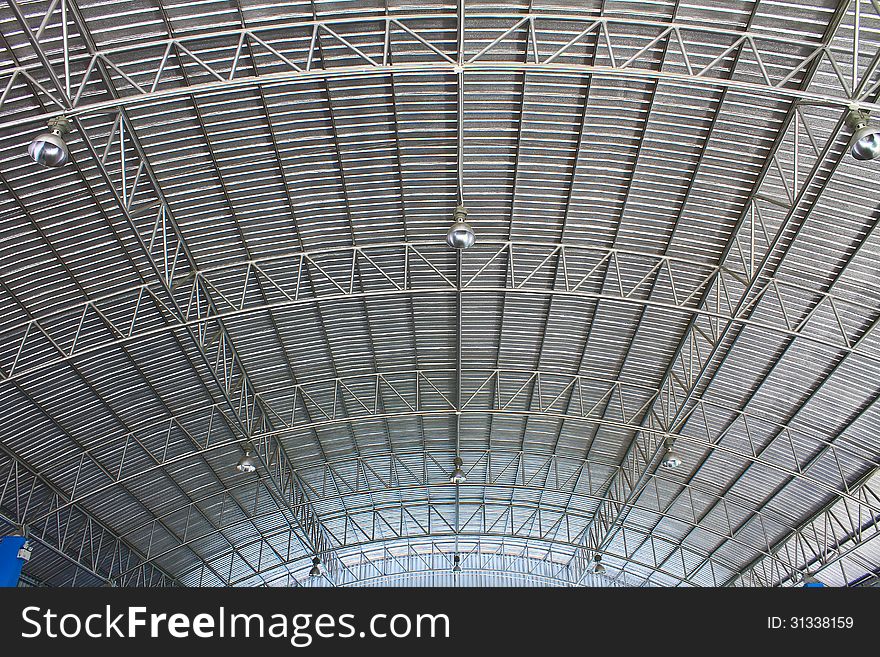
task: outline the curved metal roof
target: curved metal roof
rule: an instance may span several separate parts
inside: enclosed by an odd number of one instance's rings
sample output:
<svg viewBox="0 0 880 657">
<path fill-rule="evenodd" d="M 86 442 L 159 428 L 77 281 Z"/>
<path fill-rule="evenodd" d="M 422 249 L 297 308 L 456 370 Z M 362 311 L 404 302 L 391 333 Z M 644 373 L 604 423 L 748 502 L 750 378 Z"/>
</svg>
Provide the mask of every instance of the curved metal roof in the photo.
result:
<svg viewBox="0 0 880 657">
<path fill-rule="evenodd" d="M 878 573 L 880 334 L 878 164 L 850 157 L 848 111 L 879 109 L 880 6 L 872 0 L 665 2 L 508 0 L 504 3 L 374 0 L 324 2 L 7 0 L 0 8 L 0 519 L 6 533 L 24 528 L 35 547 L 28 581 L 72 585 L 794 585 L 807 573 L 835 586 L 871 582 Z M 41 169 L 26 155 L 29 141 L 61 114 L 70 119 L 70 165 Z M 478 242 L 460 253 L 445 245 L 445 235 L 457 204 L 465 205 Z M 249 442 L 259 463 L 254 474 L 234 470 Z M 669 441 L 683 461 L 676 470 L 659 467 Z M 455 455 L 462 457 L 466 482 L 449 483 Z M 321 559 L 322 578 L 308 578 L 314 555 Z M 461 555 L 462 574 L 450 572 L 454 554 Z M 597 554 L 607 573 L 593 573 Z"/>
</svg>

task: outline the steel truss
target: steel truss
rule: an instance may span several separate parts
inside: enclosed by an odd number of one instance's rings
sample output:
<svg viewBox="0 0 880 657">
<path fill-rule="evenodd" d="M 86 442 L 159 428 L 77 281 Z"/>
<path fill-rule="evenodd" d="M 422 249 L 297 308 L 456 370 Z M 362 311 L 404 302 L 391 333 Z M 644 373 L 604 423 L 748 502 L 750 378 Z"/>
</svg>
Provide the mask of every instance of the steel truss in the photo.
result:
<svg viewBox="0 0 880 657">
<path fill-rule="evenodd" d="M 146 256 L 157 283 L 154 290 L 168 307 L 180 315 L 182 311 L 176 300 L 169 275 L 170 271 L 196 270 L 196 263 L 185 241 L 136 133 L 130 126 L 125 108 L 117 114 L 113 131 L 99 147 L 83 128 L 82 134 L 89 154 L 133 233 L 140 251 Z M 247 417 L 242 415 L 236 396 L 253 397 L 250 380 L 222 322 L 218 322 L 212 344 L 208 344 L 188 326 L 184 331 L 213 377 L 206 385 L 215 385 L 230 412 L 225 417 L 250 437 L 257 426 L 265 432 L 273 428 L 268 415 L 258 415 L 259 401 L 255 403 Z M 271 476 L 265 481 L 267 493 L 275 500 L 276 507 L 284 513 L 286 479 L 295 480 L 296 475 L 290 468 L 282 446 L 268 438 L 259 442 L 258 456 Z M 312 554 L 322 554 L 326 540 L 320 521 L 308 504 L 299 503 L 296 514 L 284 514 L 290 529 L 304 549 Z M 40 45 L 39 32 L 33 33 L 16 1 L 9 0 L 9 4 L 35 52 L 59 92 L 66 96 L 71 88 L 62 85 Z M 147 197 L 160 202 L 161 247 L 155 245 L 156 232 L 137 220 L 138 207 L 133 198 L 144 188 L 148 189 Z M 97 50 L 78 7 L 70 4 L 70 14 L 88 52 L 95 54 Z M 96 57 L 93 68 L 110 97 L 120 96 L 104 59 Z M 210 291 L 201 288 L 195 278 L 201 301 L 209 308 L 215 308 Z M 99 313 L 99 322 L 104 329 L 115 330 L 105 315 Z M 225 583 L 229 580 L 216 570 L 211 573 L 216 582 Z M 333 554 L 327 554 L 327 565 L 331 574 L 334 568 Z M 169 271 L 168 252 L 174 252 L 174 262 Z M 182 543 L 186 539 L 177 536 L 166 527 L 166 532 Z M 222 365 L 210 352 L 223 353 Z M 242 563 L 250 564 L 229 542 Z M 203 510 L 195 509 L 210 524 L 210 518 Z M 136 174 L 129 179 L 129 166 L 136 167 Z M 50 18 L 56 6 L 52 5 L 46 19 Z M 248 512 L 232 499 L 244 515 Z M 228 565 L 231 574 L 234 557 Z M 65 62 L 65 71 L 69 72 L 69 62 Z M 135 155 L 126 155 L 129 147 Z M 218 481 L 222 482 L 219 476 L 211 469 Z M 260 535 L 260 531 L 254 524 L 253 529 Z M 119 149 L 114 153 L 114 143 Z"/>
<path fill-rule="evenodd" d="M 622 571 L 607 575 L 590 574 L 582 584 L 572 581 L 565 566 L 568 554 L 553 547 L 539 548 L 517 539 L 503 539 L 495 541 L 476 539 L 460 540 L 462 574 L 458 575 L 451 573 L 454 542 L 439 540 L 409 540 L 402 544 L 387 542 L 375 546 L 339 552 L 343 568 L 338 586 L 406 585 L 461 586 L 533 585 L 570 586 L 641 586 L 643 581 Z M 280 573 L 265 573 L 270 586 L 296 586 L 305 574 L 279 568 Z"/>
<path fill-rule="evenodd" d="M 459 62 L 459 40 L 452 35 L 458 23 L 457 13 L 405 14 L 293 22 L 281 25 L 226 30 L 82 52 L 77 46 L 85 31 L 67 33 L 61 43 L 42 43 L 47 26 L 61 22 L 61 8 L 71 4 L 64 0 L 50 4 L 48 14 L 28 19 L 30 40 L 38 47 L 39 62 L 0 71 L 0 108 L 28 96 L 26 85 L 35 85 L 60 112 L 75 117 L 196 95 L 214 94 L 242 88 L 391 73 L 477 75 L 498 72 L 524 72 L 575 75 L 597 75 L 734 89 L 751 94 L 872 110 L 878 108 L 872 97 L 880 84 L 874 75 L 876 66 L 869 66 L 863 75 L 844 73 L 837 59 L 858 54 L 859 26 L 846 46 L 831 47 L 828 43 L 700 25 L 657 22 L 636 19 L 545 13 L 468 12 L 461 41 L 467 50 Z M 822 63 L 830 65 L 839 88 L 821 93 L 801 88 L 805 71 Z M 90 87 L 105 68 L 120 96 L 98 100 Z M 7 120 L 1 128 L 48 120 L 51 112 Z M 730 61 L 741 50 L 741 75 L 734 79 L 727 75 Z M 171 62 L 177 52 L 193 73 L 183 77 Z M 579 56 L 586 47 L 598 53 L 593 64 L 583 64 Z M 263 74 L 246 64 L 248 51 L 256 52 Z M 664 70 L 656 70 L 657 54 L 666 43 Z"/>
<path fill-rule="evenodd" d="M 569 545 L 582 538 L 591 511 L 583 511 L 609 501 L 603 492 L 620 471 L 614 466 L 546 453 L 493 449 L 463 448 L 462 453 L 467 465 L 467 482 L 461 485 L 464 505 L 471 507 L 476 502 L 493 508 L 491 515 L 502 517 L 507 508 L 519 510 L 521 504 L 501 494 L 519 491 L 568 497 L 569 502 L 563 507 L 548 504 L 520 512 L 522 524 L 537 523 L 539 538 L 561 539 Z M 430 507 L 431 492 L 440 493 L 449 486 L 446 470 L 452 455 L 433 451 L 406 453 L 374 453 L 335 461 L 298 465 L 297 470 L 308 485 L 308 495 L 331 507 L 342 498 L 362 499 L 374 492 L 401 494 L 409 499 L 415 494 Z M 737 538 L 735 519 L 752 512 L 752 503 L 731 493 L 721 496 L 705 486 L 690 484 L 686 485 L 685 503 L 671 510 L 664 505 L 665 491 L 680 484 L 655 472 L 650 478 L 646 494 L 630 506 L 658 516 L 674 518 L 677 522 L 715 536 L 719 544 L 727 540 L 779 562 L 777 568 L 790 568 L 792 561 Z M 409 530 L 428 531 L 413 515 L 405 515 L 402 507 L 385 509 L 377 519 L 367 507 L 349 516 L 323 515 L 334 548 L 345 546 L 351 539 L 366 540 L 396 527 L 398 538 L 409 537 Z M 757 526 L 764 536 L 763 543 L 768 546 L 773 535 L 797 530 L 784 518 L 767 510 L 757 514 Z M 858 531 L 858 518 L 880 516 L 880 503 L 854 493 L 857 503 L 846 498 L 846 504 L 856 512 L 847 529 L 849 533 Z M 621 559 L 644 552 L 644 539 L 668 547 L 676 543 L 659 535 L 629 530 L 629 550 L 616 553 Z M 711 500 L 721 508 L 721 514 L 702 524 L 694 513 L 694 499 Z M 207 495 L 193 501 L 192 505 L 215 506 L 236 492 L 230 489 L 219 495 Z M 651 548 L 651 552 L 662 564 L 676 554 L 676 550 Z M 688 564 L 700 550 L 687 546 L 681 556 Z M 491 490 L 496 496 L 474 500 L 470 491 Z M 155 524 L 133 528 L 132 533 L 155 532 Z M 160 560 L 186 544 L 155 554 L 152 558 Z M 188 540 L 195 542 L 211 536 L 214 532 L 192 535 Z M 475 516 L 468 511 L 463 528 L 468 530 Z M 270 510 L 253 518 L 270 517 L 278 512 Z M 701 566 L 713 560 L 702 554 L 699 562 Z M 228 520 L 227 529 L 246 521 Z M 174 509 L 167 516 L 179 515 L 185 509 Z M 728 563 L 722 567 L 733 572 Z M 512 509 L 509 521 L 514 524 Z"/>
<path fill-rule="evenodd" d="M 774 586 L 799 584 L 804 573 L 815 575 L 836 565 L 840 568 L 843 583 L 849 583 L 854 579 L 846 570 L 844 563 L 848 556 L 866 545 L 880 534 L 880 517 L 876 514 L 866 514 L 863 509 L 851 504 L 848 499 L 835 499 L 805 523 L 792 531 L 772 549 L 773 556 L 781 559 L 761 557 L 740 572 L 726 584 L 733 586 Z M 853 495 L 873 506 L 880 502 L 880 469 L 876 468 L 850 489 Z M 795 568 L 779 568 L 779 562 L 793 564 Z"/>
<path fill-rule="evenodd" d="M 475 555 L 470 559 L 471 563 L 463 566 L 463 574 L 457 576 L 450 572 L 449 556 L 440 554 L 424 555 L 417 553 L 413 555 L 399 556 L 390 553 L 381 559 L 365 553 L 355 566 L 347 566 L 344 586 L 377 586 L 388 585 L 405 586 L 408 580 L 415 585 L 448 586 L 461 586 L 473 579 L 475 583 L 470 585 L 487 586 L 509 585 L 571 586 L 575 584 L 564 578 L 565 572 L 564 567 L 545 561 L 522 557 L 494 558 Z M 614 579 L 595 575 L 600 581 L 599 586 L 615 586 Z M 469 566 L 474 569 L 470 572 L 465 569 Z"/>
<path fill-rule="evenodd" d="M 180 265 L 179 242 L 170 244 L 168 213 L 162 208 L 152 222 L 149 244 L 166 251 L 157 255 L 174 302 L 164 294 L 163 286 L 149 282 L 122 293 L 94 298 L 72 308 L 27 321 L 2 336 L 16 347 L 9 362 L 0 364 L 0 385 L 78 358 L 176 330 L 192 332 L 228 392 L 242 384 L 232 403 L 248 427 L 256 420 L 247 413 L 252 396 L 247 377 L 241 374 L 239 357 L 228 343 L 222 320 L 327 301 L 420 294 L 455 294 L 455 276 L 448 255 L 436 244 L 399 242 L 292 253 L 193 271 Z M 688 363 L 701 362 L 717 343 L 724 325 L 747 326 L 798 339 L 827 350 L 880 361 L 880 350 L 876 348 L 877 324 L 861 325 L 861 319 L 876 312 L 868 304 L 777 277 L 767 277 L 756 284 L 746 261 L 737 260 L 721 267 L 696 260 L 615 249 L 515 242 L 483 243 L 469 251 L 464 266 L 471 268 L 461 284 L 464 293 L 556 295 L 655 308 L 677 315 L 698 318 L 686 349 L 677 356 L 677 387 L 687 387 L 695 372 Z M 766 232 L 757 215 L 750 252 L 756 254 Z M 604 267 L 610 267 L 612 286 L 605 286 Z M 507 269 L 510 273 L 500 285 L 498 274 Z"/>
<path fill-rule="evenodd" d="M 622 381 L 599 401 L 620 397 L 622 421 L 573 411 L 576 389 L 583 405 L 583 382 L 570 383 L 548 404 L 549 374 L 524 382 L 529 398 L 526 409 L 514 408 L 522 394 L 474 412 L 537 414 L 633 428 L 637 433 L 568 566 L 583 576 L 592 553 L 604 551 L 628 531 L 624 516 L 646 489 L 665 438 L 693 441 L 712 450 L 731 450 L 721 441 L 737 422 L 756 421 L 743 409 L 720 434 L 696 438 L 689 433 L 710 404 L 701 397 L 739 333 L 748 326 L 848 357 L 876 360 L 876 309 L 863 302 L 780 279 L 773 271 L 831 177 L 847 136 L 810 115 L 816 103 L 842 127 L 845 106 L 876 109 L 878 57 L 847 77 L 835 59 L 850 49 L 858 61 L 858 20 L 850 44 L 841 50 L 834 22 L 822 42 L 800 42 L 753 33 L 638 20 L 551 15 L 469 14 L 466 57 L 440 35 L 458 15 L 407 15 L 309 22 L 169 39 L 143 46 L 138 70 L 123 59 L 131 48 L 97 49 L 72 3 L 54 1 L 36 29 L 14 0 L 10 1 L 39 61 L 0 72 L 0 107 L 22 100 L 33 86 L 58 109 L 4 122 L 6 129 L 64 112 L 77 119 L 98 113 L 116 113 L 111 134 L 96 136 L 79 120 L 79 133 L 150 262 L 154 280 L 124 294 L 90 300 L 76 308 L 28 321 L 2 338 L 18 345 L 13 360 L 0 364 L 0 386 L 57 365 L 168 331 L 181 332 L 196 345 L 224 401 L 203 411 L 232 430 L 234 438 L 219 443 L 190 433 L 188 457 L 249 439 L 255 443 L 267 478 L 263 481 L 278 505 L 297 510 L 285 519 L 306 551 L 321 554 L 335 578 L 334 543 L 309 497 L 308 487 L 291 465 L 280 438 L 290 431 L 377 416 L 391 374 L 375 374 L 374 397 L 351 391 L 354 381 L 333 380 L 333 404 L 296 383 L 290 406 L 273 406 L 253 388 L 223 320 L 315 301 L 405 294 L 454 293 L 456 288 L 448 257 L 432 244 L 406 243 L 298 253 L 201 270 L 192 258 L 127 115 L 126 108 L 246 87 L 389 73 L 490 74 L 494 72 L 610 76 L 712 86 L 807 104 L 794 105 L 750 197 L 721 266 L 675 257 L 557 245 L 502 243 L 471 251 L 463 291 L 578 296 L 599 301 L 654 307 L 691 317 L 689 328 L 662 384 L 627 412 Z M 795 580 L 804 560 L 782 557 L 787 541 L 763 557 L 749 582 Z M 425 404 L 420 393 L 443 384 L 415 373 L 416 396 L 408 387 L 393 390 L 405 414 L 447 413 L 440 399 Z M 136 430 L 128 428 L 106 490 L 128 480 L 123 474 L 127 449 L 147 451 L 157 469 L 171 463 L 139 442 Z M 840 472 L 840 482 L 820 484 L 876 518 L 875 500 Z M 815 461 L 798 452 L 791 428 L 783 425 L 778 435 L 792 445 L 792 466 L 780 468 L 789 476 L 820 485 L 807 472 Z M 40 39 L 69 5 L 77 33 L 65 34 L 61 48 Z M 839 94 L 811 92 L 808 82 L 822 63 L 830 65 L 840 85 Z M 38 515 L 37 524 L 82 511 L 75 490 Z M 752 58 L 746 77 L 728 78 L 733 55 Z M 598 60 L 589 66 L 574 62 L 579 48 L 594 47 Z M 259 53 L 263 75 L 241 64 L 245 50 Z M 833 456 L 849 447 L 837 437 L 823 442 L 822 454 Z M 177 76 L 170 53 L 191 64 L 195 74 Z M 491 374 L 482 383 L 502 399 L 501 373 Z M 352 417 L 336 406 L 345 396 L 366 414 Z M 181 418 L 168 415 L 166 449 Z M 744 457 L 747 463 L 765 463 L 755 445 Z M 96 82 L 109 91 L 111 99 L 94 101 Z M 56 532 L 55 548 L 70 555 L 69 544 Z M 835 552 L 834 534 L 824 540 L 825 553 Z M 809 523 L 791 538 L 796 545 L 804 531 L 818 531 Z M 661 45 L 666 66 L 655 69 Z M 78 40 L 86 42 L 85 54 L 73 47 Z M 710 567 L 715 563 L 711 554 L 700 555 Z M 812 148 L 799 146 L 805 133 Z M 505 284 L 496 284 L 499 266 Z M 454 391 L 439 397 L 454 401 Z"/>
<path fill-rule="evenodd" d="M 179 586 L 179 580 L 152 562 L 130 542 L 116 534 L 77 503 L 71 503 L 70 497 L 25 463 L 4 446 L 0 445 L 2 451 L 7 460 L 0 464 L 0 521 L 16 528 L 23 528 L 28 539 L 35 541 L 72 564 L 76 568 L 70 583 L 75 584 L 82 571 L 87 581 L 96 581 L 126 586 Z"/>
<path fill-rule="evenodd" d="M 454 525 L 454 501 L 436 505 L 428 502 L 414 503 L 401 507 L 354 509 L 355 522 L 366 533 L 359 539 L 352 538 L 340 547 L 347 550 L 373 549 L 386 542 L 392 545 L 411 540 L 445 541 L 453 544 L 457 535 L 461 544 L 479 540 L 527 541 L 531 545 L 570 554 L 580 546 L 575 542 L 567 542 L 562 538 L 543 537 L 531 529 L 538 521 L 537 515 L 558 515 L 559 511 L 539 512 L 536 505 L 501 507 L 475 500 L 472 506 L 462 500 L 461 507 L 469 522 L 456 529 Z M 732 573 L 733 565 L 714 562 L 693 580 L 687 561 L 699 559 L 700 553 L 685 548 L 683 555 L 686 561 L 658 568 L 648 549 L 638 555 L 629 557 L 612 547 L 602 554 L 622 564 L 628 564 L 639 569 L 658 573 L 672 580 L 691 586 L 710 585 L 714 579 L 720 580 Z M 659 537 L 650 537 L 651 546 L 662 555 L 677 548 L 672 540 Z M 425 522 L 422 530 L 413 530 L 403 535 L 396 534 L 402 516 L 404 524 L 418 525 L 417 516 L 431 517 L 431 523 Z M 196 581 L 205 566 L 200 565 L 183 574 L 180 579 Z M 626 527 L 627 540 L 636 541 L 645 537 L 645 533 L 637 528 Z M 248 585 L 254 576 L 248 575 L 232 582 L 232 586 Z M 289 564 L 289 568 L 295 571 L 308 565 L 303 558 Z M 372 527 L 381 528 L 380 532 L 372 533 Z M 578 520 L 583 522 L 587 516 L 579 515 Z M 332 521 L 346 522 L 341 516 Z M 578 582 L 569 575 L 570 581 Z M 288 568 L 284 565 L 273 568 Z M 269 573 L 260 573 L 267 578 Z"/>
<path fill-rule="evenodd" d="M 627 429 L 640 427 L 644 416 L 660 439 L 668 434 L 667 420 L 653 405 L 661 390 L 622 381 L 538 371 L 501 369 L 481 370 L 463 370 L 462 414 L 553 418 Z M 287 411 L 274 417 L 278 429 L 253 436 L 259 447 L 265 448 L 265 442 L 324 428 L 374 419 L 456 415 L 455 378 L 453 370 L 419 370 L 378 373 L 300 383 L 287 389 L 273 404 Z M 847 483 L 842 470 L 836 483 L 810 476 L 811 455 L 815 448 L 826 449 L 830 457 L 838 461 L 844 456 L 871 467 L 875 454 L 842 436 L 823 436 L 818 430 L 781 423 L 765 414 L 747 413 L 713 399 L 698 399 L 687 414 L 694 418 L 693 431 L 677 438 L 705 449 L 728 453 L 836 493 Z M 238 444 L 250 437 L 236 431 L 222 404 L 206 408 L 199 406 L 186 412 L 149 421 L 131 433 L 109 435 L 99 443 L 116 445 L 116 449 L 101 448 L 99 456 L 117 476 L 114 480 L 78 493 L 75 501 L 83 501 L 123 484 L 141 475 Z M 761 456 L 757 438 L 766 434 L 781 435 L 789 446 L 789 465 Z M 750 446 L 748 451 L 722 443 L 725 436 L 732 433 L 743 436 Z M 79 459 L 52 462 L 52 469 L 76 468 Z M 710 420 L 715 417 L 729 418 L 727 425 L 718 430 Z M 210 427 L 203 437 L 194 436 L 189 427 Z M 616 413 L 603 418 L 604 407 L 610 404 Z M 144 468 L 141 457 L 145 452 L 153 464 Z M 141 462 L 136 472 L 126 464 Z M 285 481 L 285 490 L 295 485 Z M 274 474 L 281 476 L 273 461 Z M 297 468 L 311 465 L 297 463 Z"/>
<path fill-rule="evenodd" d="M 775 272 L 840 163 L 849 140 L 843 130 L 845 114 L 839 115 L 830 135 L 818 142 L 798 104 L 793 104 L 755 185 L 720 262 L 722 268 L 732 263 L 747 264 L 744 283 L 731 316 L 736 317 L 741 313 L 752 318 L 757 311 L 753 299 L 762 295 L 765 283 L 774 279 Z M 636 433 L 621 463 L 621 471 L 629 475 L 617 477 L 608 488 L 612 499 L 600 504 L 585 536 L 583 549 L 576 554 L 570 565 L 586 574 L 593 553 L 599 552 L 612 541 L 623 526 L 632 501 L 640 496 L 649 474 L 655 469 L 666 446 L 680 437 L 686 425 L 692 424 L 691 405 L 699 402 L 701 391 L 706 391 L 745 326 L 729 320 L 707 333 L 700 326 L 706 319 L 694 314 L 664 377 L 657 403 L 666 411 L 668 435 L 657 436 L 649 423 Z M 761 213 L 758 200 L 771 203 L 777 215 L 775 234 L 755 250 L 755 217 Z M 830 46 L 849 5 L 842 2 L 827 28 L 822 42 Z M 722 293 L 724 280 L 720 277 L 702 293 L 698 306 L 703 306 Z M 799 135 L 802 128 L 806 130 L 812 149 L 804 167 Z M 807 90 L 819 67 L 813 66 L 806 73 L 800 87 Z M 865 315 L 873 320 L 866 326 L 869 333 L 880 321 L 875 311 Z M 849 497 L 851 481 L 841 475 L 841 491 Z M 793 560 L 780 568 L 797 578 Z M 753 514 L 736 528 L 738 533 L 755 518 Z M 803 310 L 809 317 L 819 306 L 809 304 Z M 777 434 L 759 450 L 763 452 L 782 434 Z M 794 164 L 787 172 L 782 162 L 786 159 Z M 685 489 L 669 502 L 668 508 L 675 504 Z M 842 275 L 842 270 L 829 285 L 830 290 Z M 836 312 L 831 323 L 843 324 Z M 714 505 L 705 510 L 704 517 L 713 511 Z M 746 472 L 755 461 L 748 461 L 745 467 Z M 794 343 L 790 335 L 786 350 Z M 821 451 L 813 463 L 826 455 Z M 720 546 L 703 563 L 708 563 Z M 852 79 L 855 86 L 856 68 Z M 787 316 L 783 305 L 781 314 Z"/>
</svg>

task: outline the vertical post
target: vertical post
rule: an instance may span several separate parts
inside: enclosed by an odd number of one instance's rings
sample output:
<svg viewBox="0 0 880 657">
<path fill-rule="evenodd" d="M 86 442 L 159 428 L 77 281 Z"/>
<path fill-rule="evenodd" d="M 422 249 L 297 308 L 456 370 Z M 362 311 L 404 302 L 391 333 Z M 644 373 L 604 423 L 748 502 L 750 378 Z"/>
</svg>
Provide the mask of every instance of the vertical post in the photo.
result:
<svg viewBox="0 0 880 657">
<path fill-rule="evenodd" d="M 11 535 L 0 538 L 0 587 L 17 587 L 23 565 L 30 557 L 31 552 L 26 537 L 17 535 Z"/>
<path fill-rule="evenodd" d="M 62 38 L 64 61 L 64 92 L 69 99 L 71 96 L 71 90 L 70 85 L 71 81 L 70 70 L 69 28 L 68 24 L 67 7 L 67 0 L 62 0 L 61 4 L 62 24 Z"/>
<path fill-rule="evenodd" d="M 457 249 L 457 311 L 456 344 L 457 379 L 456 393 L 455 464 L 460 463 L 461 443 L 462 380 L 462 263 L 463 249 Z M 455 531 L 455 555 L 459 555 L 460 507 L 460 483 L 455 482 L 455 517 L 454 521 Z"/>
<path fill-rule="evenodd" d="M 464 0 L 458 0 L 458 16 L 457 75 L 457 164 L 458 190 L 458 205 L 465 205 L 463 193 L 463 121 L 464 101 L 463 97 L 464 87 L 463 69 L 464 59 L 464 25 L 465 17 Z"/>
<path fill-rule="evenodd" d="M 463 75 L 462 69 L 464 53 L 464 0 L 458 0 L 458 48 L 457 59 L 459 67 L 458 75 L 457 102 L 457 166 L 459 207 L 464 205 L 463 180 Z M 456 463 L 460 462 L 461 413 L 462 409 L 462 256 L 463 249 L 457 249 L 457 316 L 456 339 L 457 378 L 456 407 L 456 422 L 455 453 Z M 455 556 L 459 559 L 460 505 L 460 484 L 455 482 Z"/>
</svg>

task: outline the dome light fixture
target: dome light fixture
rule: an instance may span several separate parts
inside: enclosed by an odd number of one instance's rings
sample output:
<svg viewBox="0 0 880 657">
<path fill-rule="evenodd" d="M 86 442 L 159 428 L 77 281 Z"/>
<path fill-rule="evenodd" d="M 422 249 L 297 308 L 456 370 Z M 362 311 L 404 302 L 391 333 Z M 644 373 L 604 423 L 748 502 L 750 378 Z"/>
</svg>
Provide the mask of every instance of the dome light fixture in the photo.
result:
<svg viewBox="0 0 880 657">
<path fill-rule="evenodd" d="M 254 448 L 250 443 L 244 446 L 245 453 L 239 460 L 236 466 L 236 471 L 243 473 L 252 473 L 256 471 L 257 467 L 257 462 L 254 453 Z"/>
<path fill-rule="evenodd" d="M 455 554 L 453 558 L 453 565 L 452 572 L 455 573 L 461 572 L 460 557 L 458 554 Z"/>
<path fill-rule="evenodd" d="M 850 141 L 850 151 L 853 158 L 860 161 L 872 160 L 880 157 L 880 126 L 870 124 L 869 114 L 865 111 L 857 109 L 851 109 L 846 118 L 847 125 L 853 130 L 853 135 Z"/>
<path fill-rule="evenodd" d="M 315 556 L 312 561 L 313 565 L 309 571 L 309 577 L 315 578 L 321 576 L 321 572 L 320 565 L 321 561 L 319 557 Z"/>
<path fill-rule="evenodd" d="M 666 446 L 666 451 L 661 462 L 662 467 L 666 469 L 674 469 L 678 467 L 682 464 L 682 460 L 679 454 L 674 449 L 672 441 L 667 441 Z"/>
<path fill-rule="evenodd" d="M 601 562 L 601 554 L 596 554 L 594 558 L 595 562 L 593 572 L 597 575 L 606 575 L 606 570 L 605 566 Z"/>
<path fill-rule="evenodd" d="M 448 245 L 453 248 L 460 249 L 466 249 L 472 246 L 475 242 L 475 234 L 472 228 L 466 221 L 468 212 L 463 205 L 458 205 L 455 210 L 453 218 L 453 223 L 448 232 L 446 240 Z"/>
<path fill-rule="evenodd" d="M 460 457 L 456 456 L 453 462 L 454 468 L 451 474 L 450 479 L 451 483 L 458 484 L 464 483 L 466 480 L 466 476 L 462 468 L 463 462 Z"/>
<path fill-rule="evenodd" d="M 51 119 L 48 123 L 49 132 L 42 133 L 32 140 L 28 148 L 28 154 L 38 164 L 48 167 L 61 167 L 68 163 L 70 159 L 69 152 L 64 137 L 71 129 L 69 120 L 65 117 L 61 116 Z"/>
</svg>

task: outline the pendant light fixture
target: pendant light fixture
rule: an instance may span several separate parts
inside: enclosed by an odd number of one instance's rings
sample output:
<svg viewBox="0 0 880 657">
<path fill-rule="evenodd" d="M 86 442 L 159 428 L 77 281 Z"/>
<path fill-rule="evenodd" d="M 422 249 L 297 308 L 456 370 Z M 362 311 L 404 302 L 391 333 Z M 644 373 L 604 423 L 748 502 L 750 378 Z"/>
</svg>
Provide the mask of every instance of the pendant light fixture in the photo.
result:
<svg viewBox="0 0 880 657">
<path fill-rule="evenodd" d="M 458 205 L 455 210 L 453 216 L 453 223 L 448 232 L 446 240 L 448 245 L 453 248 L 460 249 L 466 249 L 472 246 L 475 242 L 475 234 L 472 227 L 466 221 L 468 212 L 463 205 Z"/>
<path fill-rule="evenodd" d="M 453 461 L 454 468 L 451 474 L 450 479 L 451 483 L 458 484 L 464 483 L 466 480 L 466 476 L 462 468 L 463 464 L 463 461 L 460 457 L 456 456 Z"/>
<path fill-rule="evenodd" d="M 35 162 L 43 166 L 56 168 L 63 166 L 69 162 L 69 151 L 63 136 L 70 132 L 70 121 L 65 117 L 61 116 L 51 119 L 48 123 L 49 132 L 42 133 L 32 140 L 28 148 L 28 154 Z"/>
<path fill-rule="evenodd" d="M 666 469 L 674 469 L 678 467 L 682 464 L 682 460 L 679 454 L 674 449 L 674 445 L 673 441 L 669 440 L 666 443 L 666 451 L 661 462 L 661 466 Z"/>
<path fill-rule="evenodd" d="M 862 110 L 851 109 L 846 118 L 847 125 L 854 131 L 850 143 L 850 152 L 853 158 L 860 161 L 872 160 L 880 157 L 880 125 L 871 125 L 868 113 Z"/>
<path fill-rule="evenodd" d="M 244 446 L 245 453 L 239 460 L 236 466 L 236 471 L 243 473 L 252 473 L 256 471 L 257 467 L 257 461 L 255 455 L 255 451 L 252 444 L 249 443 Z"/>
</svg>

